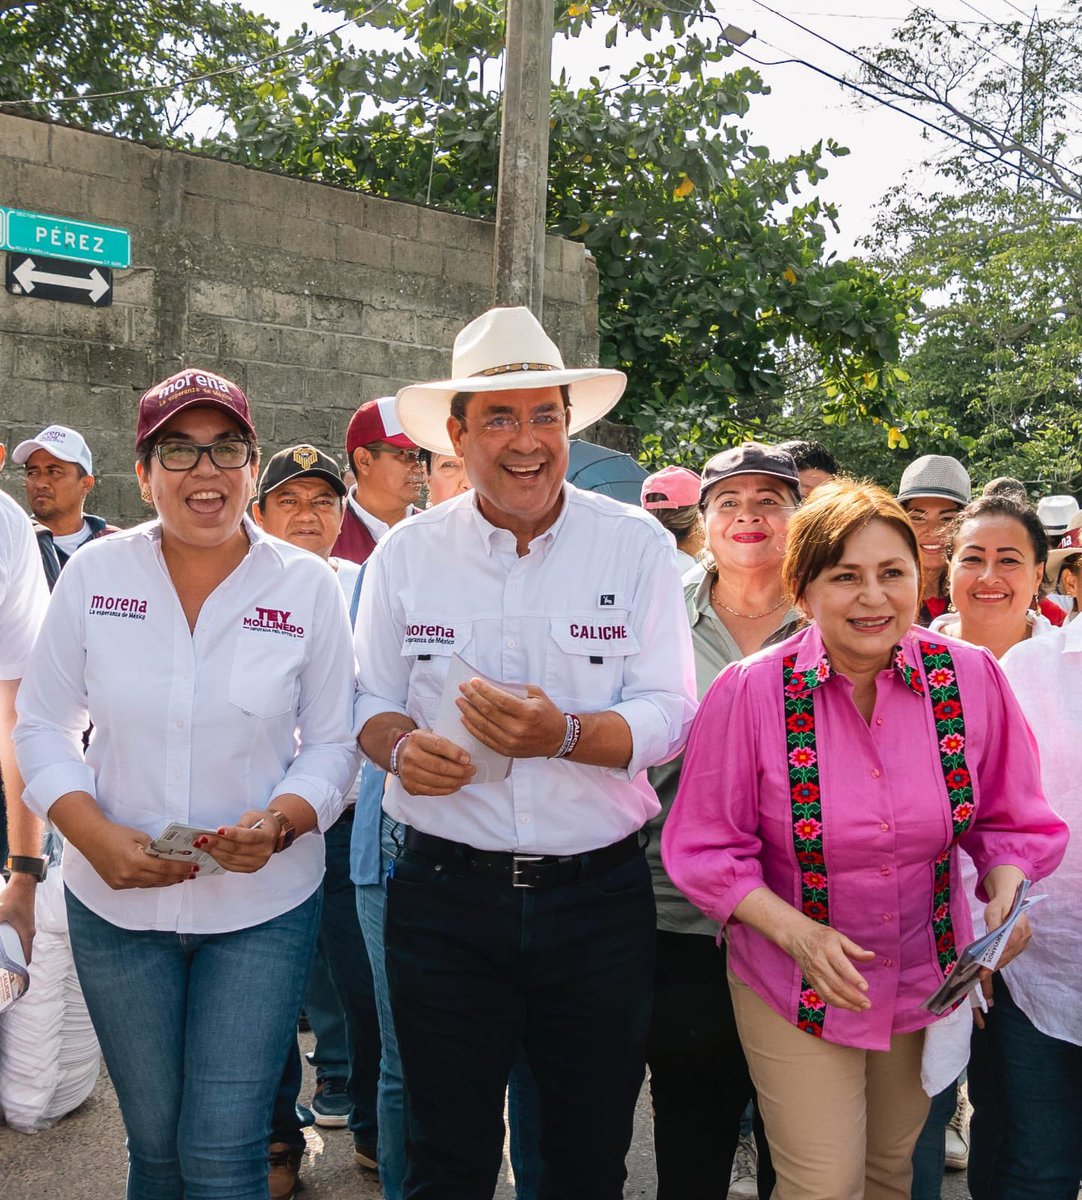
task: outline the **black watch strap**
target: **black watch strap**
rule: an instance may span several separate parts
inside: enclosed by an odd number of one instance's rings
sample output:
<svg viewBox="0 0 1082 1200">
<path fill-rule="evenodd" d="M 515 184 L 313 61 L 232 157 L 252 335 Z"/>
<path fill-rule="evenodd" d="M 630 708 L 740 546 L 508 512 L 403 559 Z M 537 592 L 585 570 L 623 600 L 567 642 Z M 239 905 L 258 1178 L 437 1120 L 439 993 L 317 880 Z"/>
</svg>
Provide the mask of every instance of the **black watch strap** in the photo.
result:
<svg viewBox="0 0 1082 1200">
<path fill-rule="evenodd" d="M 14 855 L 8 857 L 5 863 L 4 872 L 7 877 L 14 873 L 26 874 L 32 876 L 39 882 L 45 881 L 49 860 L 45 857 L 18 856 Z"/>
</svg>

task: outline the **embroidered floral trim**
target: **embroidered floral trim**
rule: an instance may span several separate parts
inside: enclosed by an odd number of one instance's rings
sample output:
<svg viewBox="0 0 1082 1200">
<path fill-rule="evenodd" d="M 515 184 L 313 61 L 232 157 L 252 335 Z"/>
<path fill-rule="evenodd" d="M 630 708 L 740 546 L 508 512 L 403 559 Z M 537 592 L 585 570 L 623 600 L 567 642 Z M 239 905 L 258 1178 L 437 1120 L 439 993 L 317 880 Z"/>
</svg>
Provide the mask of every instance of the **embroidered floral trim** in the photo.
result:
<svg viewBox="0 0 1082 1200">
<path fill-rule="evenodd" d="M 931 642 L 922 645 L 922 656 L 929 689 L 927 693 L 919 670 L 907 664 L 901 645 L 896 648 L 891 662 L 908 688 L 931 703 L 952 820 L 952 845 L 935 859 L 933 866 L 933 928 L 939 965 L 946 976 L 958 961 L 950 909 L 950 849 L 969 828 L 974 812 L 972 781 L 964 756 L 965 722 L 953 662 L 947 646 Z M 783 659 L 784 708 L 794 847 L 801 874 L 801 911 L 815 922 L 829 924 L 829 884 L 823 849 L 823 827 L 812 692 L 834 672 L 825 654 L 814 668 L 797 673 L 795 653 Z M 827 1004 L 802 976 L 798 1001 L 797 1027 L 816 1036 L 822 1037 Z"/>
<path fill-rule="evenodd" d="M 795 671 L 796 655 L 791 655 L 783 660 L 784 707 L 786 724 L 793 839 L 801 875 L 801 908 L 805 915 L 822 924 L 829 923 L 829 891 L 823 848 L 823 831 L 812 690 L 832 673 L 825 656 L 814 669 L 799 673 Z M 798 1002 L 797 1026 L 815 1036 L 822 1036 L 827 1004 L 803 977 Z"/>
<path fill-rule="evenodd" d="M 951 885 L 951 854 L 953 847 L 970 827 L 974 813 L 974 798 L 971 776 L 965 758 L 965 723 L 953 661 L 946 645 L 935 643 L 923 643 L 922 657 L 928 682 L 942 768 L 951 812 L 952 838 L 950 846 L 935 858 L 933 865 L 933 928 L 939 965 L 945 976 L 952 971 L 957 961 L 956 941 L 950 909 Z"/>
</svg>

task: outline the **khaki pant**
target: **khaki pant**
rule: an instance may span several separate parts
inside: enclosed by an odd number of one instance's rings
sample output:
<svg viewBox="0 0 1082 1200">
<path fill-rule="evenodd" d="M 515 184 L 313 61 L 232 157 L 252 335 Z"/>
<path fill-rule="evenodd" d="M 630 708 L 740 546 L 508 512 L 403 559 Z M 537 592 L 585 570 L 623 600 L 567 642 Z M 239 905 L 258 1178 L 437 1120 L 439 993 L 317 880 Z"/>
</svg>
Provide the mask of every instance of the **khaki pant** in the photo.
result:
<svg viewBox="0 0 1082 1200">
<path fill-rule="evenodd" d="M 923 1031 L 893 1037 L 890 1052 L 869 1051 L 834 1044 L 804 1032 L 777 1014 L 753 990 L 730 974 L 729 979 L 738 1029 L 758 1097 L 777 1176 L 773 1200 L 909 1200 L 912 1150 L 926 1119 L 930 1101 L 920 1084 Z"/>
</svg>

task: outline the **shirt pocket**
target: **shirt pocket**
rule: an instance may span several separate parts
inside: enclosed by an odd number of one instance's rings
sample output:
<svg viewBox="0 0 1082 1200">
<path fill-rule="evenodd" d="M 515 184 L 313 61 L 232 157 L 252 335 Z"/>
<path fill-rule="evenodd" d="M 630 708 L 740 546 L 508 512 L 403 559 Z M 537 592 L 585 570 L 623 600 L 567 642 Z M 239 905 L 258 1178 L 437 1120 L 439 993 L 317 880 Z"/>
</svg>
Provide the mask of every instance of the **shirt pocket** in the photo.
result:
<svg viewBox="0 0 1082 1200">
<path fill-rule="evenodd" d="M 469 653 L 474 633 L 474 622 L 444 617 L 436 618 L 421 614 L 407 615 L 400 654 L 410 660 L 407 710 L 421 728 L 431 728 L 435 721 L 450 659 L 456 653 L 472 663 Z"/>
<path fill-rule="evenodd" d="M 545 691 L 558 707 L 571 711 L 602 711 L 620 699 L 627 657 L 639 652 L 639 645 L 626 610 L 609 610 L 603 613 L 591 612 L 559 615 L 550 618 L 545 668 Z"/>
<path fill-rule="evenodd" d="M 300 674 L 304 659 L 304 639 L 245 632 L 238 635 L 234 651 L 228 693 L 229 702 L 248 715 L 264 719 L 276 718 L 295 711 L 300 685 Z"/>
</svg>

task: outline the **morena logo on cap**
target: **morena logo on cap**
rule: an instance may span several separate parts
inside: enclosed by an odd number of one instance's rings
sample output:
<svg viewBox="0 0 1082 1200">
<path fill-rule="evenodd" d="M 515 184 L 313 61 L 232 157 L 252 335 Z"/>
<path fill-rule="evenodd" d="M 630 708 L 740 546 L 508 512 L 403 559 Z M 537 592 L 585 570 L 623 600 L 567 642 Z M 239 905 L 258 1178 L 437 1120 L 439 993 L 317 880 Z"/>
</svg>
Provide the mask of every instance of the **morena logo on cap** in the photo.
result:
<svg viewBox="0 0 1082 1200">
<path fill-rule="evenodd" d="M 293 461 L 303 470 L 307 470 L 313 466 L 319 459 L 319 453 L 315 448 L 309 445 L 301 445 L 294 449 L 292 456 Z"/>
<path fill-rule="evenodd" d="M 163 405 L 179 393 L 193 387 L 207 388 L 222 393 L 224 399 L 230 400 L 231 395 L 229 382 L 219 377 L 210 374 L 189 372 L 181 375 L 175 376 L 164 385 L 157 398 L 158 405 Z"/>
</svg>

